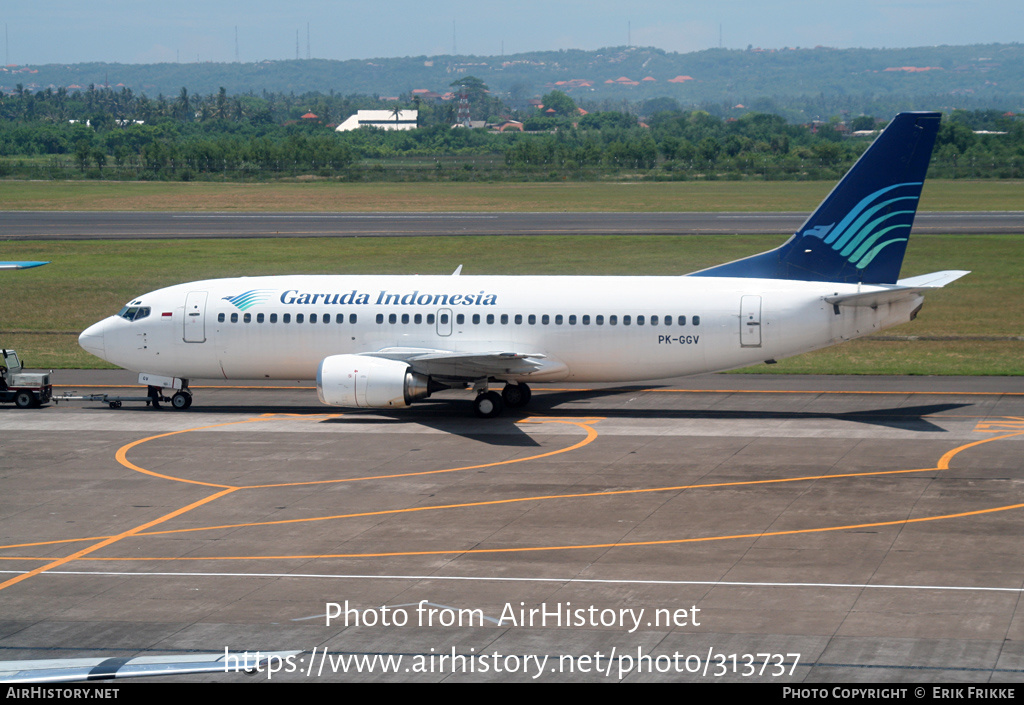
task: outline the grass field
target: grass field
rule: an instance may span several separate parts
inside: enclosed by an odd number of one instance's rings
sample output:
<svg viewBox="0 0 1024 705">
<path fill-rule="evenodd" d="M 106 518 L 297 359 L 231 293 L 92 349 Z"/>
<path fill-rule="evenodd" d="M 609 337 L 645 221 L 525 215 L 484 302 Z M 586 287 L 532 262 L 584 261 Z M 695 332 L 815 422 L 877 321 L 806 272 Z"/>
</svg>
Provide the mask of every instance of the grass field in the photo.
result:
<svg viewBox="0 0 1024 705">
<path fill-rule="evenodd" d="M 809 213 L 832 189 L 833 182 L 735 182 L 717 181 L 656 183 L 648 182 L 527 183 L 388 183 L 350 184 L 322 181 L 271 184 L 198 182 L 184 183 L 148 182 L 2 181 L 1 210 L 249 211 L 378 211 L 478 212 L 485 211 L 556 212 L 800 211 Z M 927 211 L 994 210 L 1024 210 L 1024 182 L 1000 180 L 980 181 L 931 180 L 925 185 L 920 208 Z"/>
<path fill-rule="evenodd" d="M 77 347 L 77 333 L 88 325 L 117 311 L 130 298 L 162 286 L 204 278 L 287 273 L 345 273 L 448 274 L 459 264 L 465 264 L 464 274 L 633 274 L 676 275 L 769 249 L 782 242 L 779 236 L 636 237 L 616 236 L 546 236 L 542 237 L 494 237 L 140 241 L 38 242 L 6 241 L 3 259 L 40 259 L 54 262 L 44 268 L 3 273 L 5 294 L 0 311 L 0 333 L 5 347 L 16 347 L 30 366 L 46 368 L 106 366 Z M 974 273 L 926 297 L 926 305 L 916 322 L 885 331 L 884 336 L 919 336 L 927 339 L 867 339 L 750 370 L 759 372 L 1024 375 L 1024 240 L 1019 236 L 913 236 L 903 270 L 903 277 L 943 269 L 969 269 Z"/>
</svg>

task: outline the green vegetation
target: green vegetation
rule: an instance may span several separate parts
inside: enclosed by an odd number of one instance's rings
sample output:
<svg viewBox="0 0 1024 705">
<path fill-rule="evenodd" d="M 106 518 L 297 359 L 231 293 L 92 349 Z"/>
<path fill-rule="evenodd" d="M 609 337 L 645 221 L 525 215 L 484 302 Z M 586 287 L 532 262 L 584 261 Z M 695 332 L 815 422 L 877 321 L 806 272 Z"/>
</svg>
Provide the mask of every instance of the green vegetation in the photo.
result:
<svg viewBox="0 0 1024 705">
<path fill-rule="evenodd" d="M 104 364 L 77 348 L 76 334 L 94 321 L 111 314 L 137 294 L 186 280 L 247 275 L 302 273 L 447 273 L 463 262 L 466 274 L 636 274 L 675 275 L 768 249 L 780 243 L 778 236 L 634 237 L 501 237 L 310 239 L 53 242 L 6 242 L 5 258 L 52 260 L 52 265 L 5 276 L 5 303 L 0 326 L 5 345 L 18 348 L 29 365 L 40 367 L 90 367 Z M 945 374 L 1024 374 L 1024 271 L 1019 267 L 1020 240 L 1019 236 L 915 236 L 903 270 L 906 276 L 943 269 L 964 268 L 974 272 L 943 290 L 930 293 L 917 321 L 885 332 L 881 339 L 869 339 L 752 370 L 762 372 Z M 915 335 L 926 340 L 903 339 Z"/>
<path fill-rule="evenodd" d="M 696 181 L 678 182 L 463 183 L 341 183 L 322 180 L 297 182 L 252 183 L 208 182 L 177 183 L 173 182 L 13 181 L 3 182 L 4 210 L 256 211 L 273 212 L 339 212 L 354 211 L 387 212 L 654 212 L 779 211 L 810 212 L 835 185 L 831 182 Z M 930 180 L 925 185 L 920 209 L 930 211 L 1021 210 L 1024 182 L 1007 180 L 989 181 L 954 181 Z"/>
<path fill-rule="evenodd" d="M 456 101 L 432 103 L 416 96 L 395 102 L 360 96 L 228 95 L 225 89 L 206 95 L 191 94 L 183 87 L 175 100 L 91 86 L 85 92 L 48 89 L 33 93 L 19 86 L 13 95 L 0 95 L 0 177 L 38 179 L 259 181 L 304 178 L 350 182 L 427 181 L 479 182 L 483 181 L 708 180 L 836 180 L 872 141 L 870 135 L 852 136 L 849 128 L 881 128 L 885 122 L 861 115 L 846 125 L 837 119 L 796 126 L 777 115 L 745 110 L 734 119 L 702 110 L 683 111 L 666 101 L 648 100 L 642 106 L 644 123 L 630 105 L 582 114 L 567 93 L 556 90 L 544 95 L 545 106 L 514 109 L 489 93 L 481 80 L 466 75 L 451 87 L 464 92 L 477 119 L 517 118 L 527 132 L 451 128 L 456 119 Z M 1024 178 L 1024 121 L 996 110 L 955 111 L 940 130 L 930 173 L 933 178 Z M 329 127 L 362 107 L 386 108 L 396 113 L 411 104 L 418 106 L 420 127 L 410 132 L 367 128 L 338 134 Z"/>
</svg>

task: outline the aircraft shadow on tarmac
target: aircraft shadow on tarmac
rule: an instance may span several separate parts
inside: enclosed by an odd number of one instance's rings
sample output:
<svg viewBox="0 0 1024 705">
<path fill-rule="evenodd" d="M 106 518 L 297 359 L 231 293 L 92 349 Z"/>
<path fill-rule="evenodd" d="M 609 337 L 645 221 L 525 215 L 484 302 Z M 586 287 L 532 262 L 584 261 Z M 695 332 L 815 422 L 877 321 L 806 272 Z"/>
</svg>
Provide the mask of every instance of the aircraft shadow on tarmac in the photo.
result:
<svg viewBox="0 0 1024 705">
<path fill-rule="evenodd" d="M 597 417 L 606 419 L 639 420 L 808 421 L 826 419 L 864 424 L 920 433 L 945 433 L 944 429 L 925 417 L 971 406 L 969 403 L 949 403 L 877 408 L 843 412 L 817 412 L 753 409 L 629 408 L 602 403 L 605 398 L 649 391 L 651 387 L 616 387 L 607 389 L 542 392 L 534 395 L 528 409 L 506 411 L 505 415 L 496 419 L 478 419 L 473 416 L 470 399 L 440 399 L 421 402 L 407 409 L 390 411 L 337 409 L 321 406 L 251 405 L 195 405 L 186 414 L 196 416 L 200 426 L 202 416 L 210 414 L 261 414 L 308 415 L 341 414 L 324 419 L 321 423 L 374 426 L 410 423 L 495 446 L 522 447 L 540 447 L 518 422 L 535 415 Z M 127 407 L 117 413 L 132 410 L 152 413 L 156 411 L 144 406 Z M 177 413 L 167 409 L 158 413 Z"/>
</svg>

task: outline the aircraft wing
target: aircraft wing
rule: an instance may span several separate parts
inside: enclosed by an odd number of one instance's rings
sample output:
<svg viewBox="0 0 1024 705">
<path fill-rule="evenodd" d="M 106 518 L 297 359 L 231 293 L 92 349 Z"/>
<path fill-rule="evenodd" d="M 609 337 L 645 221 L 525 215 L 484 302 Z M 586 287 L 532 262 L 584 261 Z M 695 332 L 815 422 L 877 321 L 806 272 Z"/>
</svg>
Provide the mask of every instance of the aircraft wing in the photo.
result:
<svg viewBox="0 0 1024 705">
<path fill-rule="evenodd" d="M 562 365 L 547 360 L 545 355 L 538 353 L 522 353 L 501 351 L 481 352 L 463 352 L 410 348 L 389 348 L 364 355 L 405 361 L 418 373 L 435 377 L 474 380 L 482 377 L 532 374 L 542 370 L 546 372 Z"/>
<path fill-rule="evenodd" d="M 50 263 L 45 261 L 0 261 L 0 270 L 21 269 L 31 268 L 40 266 Z"/>
<path fill-rule="evenodd" d="M 850 294 L 826 296 L 825 300 L 833 305 L 846 306 L 858 306 L 875 307 L 905 299 L 919 294 L 930 289 L 940 288 L 970 272 L 961 270 L 950 270 L 927 274 L 900 280 L 894 285 L 889 285 L 880 290 Z"/>
<path fill-rule="evenodd" d="M 122 658 L 79 658 L 15 661 L 0 661 L 0 683 L 6 684 L 29 683 L 57 683 L 120 679 L 125 678 L 223 672 L 251 672 L 263 670 L 273 658 L 281 662 L 292 659 L 302 651 L 187 654 Z"/>
</svg>

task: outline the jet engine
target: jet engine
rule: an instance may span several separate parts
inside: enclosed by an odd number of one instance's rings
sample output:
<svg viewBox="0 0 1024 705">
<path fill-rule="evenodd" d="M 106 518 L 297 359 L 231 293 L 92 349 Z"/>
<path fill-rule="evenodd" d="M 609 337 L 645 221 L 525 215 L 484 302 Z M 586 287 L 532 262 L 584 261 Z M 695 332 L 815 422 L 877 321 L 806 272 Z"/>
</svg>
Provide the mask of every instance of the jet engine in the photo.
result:
<svg viewBox="0 0 1024 705">
<path fill-rule="evenodd" d="M 428 377 L 412 371 L 407 362 L 361 355 L 343 354 L 327 357 L 320 363 L 317 374 L 317 390 L 320 401 L 325 404 L 365 408 L 404 408 L 415 400 L 427 398 L 433 390 Z"/>
</svg>

